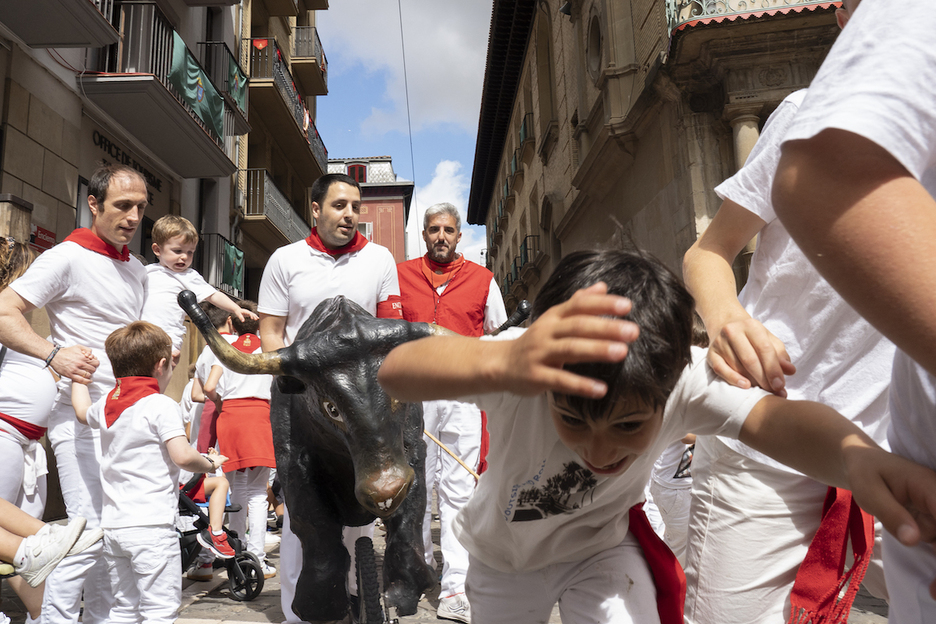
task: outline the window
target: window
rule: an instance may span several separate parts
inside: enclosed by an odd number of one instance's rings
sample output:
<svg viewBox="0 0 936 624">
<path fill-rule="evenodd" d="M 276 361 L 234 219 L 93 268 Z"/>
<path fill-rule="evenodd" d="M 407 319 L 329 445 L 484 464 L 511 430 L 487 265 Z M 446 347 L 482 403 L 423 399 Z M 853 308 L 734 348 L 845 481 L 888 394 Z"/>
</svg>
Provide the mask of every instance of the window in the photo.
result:
<svg viewBox="0 0 936 624">
<path fill-rule="evenodd" d="M 373 222 L 363 222 L 359 221 L 357 228 L 358 230 L 368 241 L 373 242 Z"/>
<path fill-rule="evenodd" d="M 348 175 L 360 184 L 362 183 L 366 183 L 366 165 L 360 164 L 348 165 L 347 171 Z"/>
</svg>

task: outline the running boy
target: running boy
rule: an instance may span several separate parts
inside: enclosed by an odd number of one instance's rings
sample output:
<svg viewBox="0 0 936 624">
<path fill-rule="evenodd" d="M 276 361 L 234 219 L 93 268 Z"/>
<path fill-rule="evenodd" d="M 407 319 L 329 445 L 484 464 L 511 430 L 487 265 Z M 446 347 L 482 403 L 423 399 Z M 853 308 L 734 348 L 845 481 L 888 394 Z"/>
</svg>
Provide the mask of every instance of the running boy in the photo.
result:
<svg viewBox="0 0 936 624">
<path fill-rule="evenodd" d="M 101 525 L 105 532 L 104 552 L 114 604 L 111 614 L 112 621 L 174 622 L 181 600 L 181 555 L 174 520 L 177 512 L 179 468 L 197 472 L 212 472 L 227 459 L 223 456 L 212 458 L 202 456 L 190 446 L 186 437 L 179 404 L 162 394 L 171 377 L 171 344 L 167 333 L 150 323 L 137 321 L 113 332 L 105 341 L 105 351 L 113 366 L 116 379 L 116 387 L 93 405 L 86 387 L 76 383 L 72 390 L 72 402 L 79 421 L 101 431 L 101 476 L 104 497 Z"/>
<path fill-rule="evenodd" d="M 491 435 L 490 465 L 472 499 L 455 520 L 457 535 L 471 556 L 466 588 L 475 618 L 481 622 L 546 621 L 557 600 L 564 622 L 683 622 L 678 572 L 664 585 L 665 557 L 639 508 L 654 462 L 664 448 L 689 432 L 732 436 L 830 485 L 856 490 L 855 499 L 907 543 L 920 540 L 920 528 L 901 504 L 914 504 L 930 516 L 936 511 L 936 473 L 880 450 L 863 432 L 828 408 L 816 403 L 787 401 L 758 389 L 743 390 L 718 380 L 706 364 L 703 350 L 690 351 L 693 300 L 678 279 L 659 262 L 639 252 L 579 252 L 563 258 L 535 300 L 531 328 L 504 333 L 515 340 L 491 341 L 445 336 L 410 342 L 392 350 L 379 371 L 379 380 L 396 399 L 408 401 L 453 398 L 469 399 L 488 412 Z"/>
<path fill-rule="evenodd" d="M 184 313 L 177 303 L 177 294 L 186 289 L 193 291 L 200 302 L 207 301 L 243 320 L 245 315 L 257 321 L 257 315 L 241 308 L 229 297 L 208 284 L 198 272 L 191 268 L 199 238 L 198 233 L 192 223 L 183 217 L 175 215 L 165 215 L 155 222 L 152 232 L 152 249 L 160 262 L 147 265 L 147 281 L 146 300 L 142 314 L 142 320 L 150 322 L 164 329 L 171 338 L 174 363 L 179 354 L 185 334 Z"/>
</svg>

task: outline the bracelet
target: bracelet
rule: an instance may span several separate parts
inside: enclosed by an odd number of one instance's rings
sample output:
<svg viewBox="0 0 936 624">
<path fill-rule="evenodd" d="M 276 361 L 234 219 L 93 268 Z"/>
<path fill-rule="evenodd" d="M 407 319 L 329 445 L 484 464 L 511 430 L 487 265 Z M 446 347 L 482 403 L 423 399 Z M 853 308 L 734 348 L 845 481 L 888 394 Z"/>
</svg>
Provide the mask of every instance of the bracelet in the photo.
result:
<svg viewBox="0 0 936 624">
<path fill-rule="evenodd" d="M 216 470 L 216 466 L 215 463 L 211 457 L 207 454 L 202 454 L 204 458 L 210 462 L 211 467 L 211 471 L 212 471 Z"/>
<path fill-rule="evenodd" d="M 53 343 L 54 347 L 50 354 L 46 359 L 44 363 L 44 368 L 49 367 L 54 358 L 59 351 L 62 347 L 60 345 Z"/>
</svg>

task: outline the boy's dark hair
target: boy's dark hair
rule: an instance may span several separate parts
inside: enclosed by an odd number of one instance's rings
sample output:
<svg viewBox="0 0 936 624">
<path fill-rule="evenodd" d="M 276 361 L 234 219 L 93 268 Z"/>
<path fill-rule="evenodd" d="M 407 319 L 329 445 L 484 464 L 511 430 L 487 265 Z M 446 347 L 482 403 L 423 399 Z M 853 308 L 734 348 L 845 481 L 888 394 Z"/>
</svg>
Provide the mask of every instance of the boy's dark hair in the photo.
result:
<svg viewBox="0 0 936 624">
<path fill-rule="evenodd" d="M 136 376 L 143 377 L 152 377 L 154 369 L 161 359 L 165 358 L 168 366 L 172 356 L 172 345 L 169 336 L 160 327 L 144 321 L 136 321 L 111 333 L 105 341 L 105 351 L 111 363 L 116 378 Z"/>
<path fill-rule="evenodd" d="M 257 334 L 259 327 L 259 321 L 245 316 L 245 319 L 242 323 L 236 316 L 232 315 L 231 319 L 234 331 L 239 335 L 250 334 Z M 257 313 L 257 303 L 249 300 L 242 300 L 238 304 L 242 309 Z"/>
<path fill-rule="evenodd" d="M 113 164 L 104 164 L 96 169 L 93 173 L 88 185 L 88 195 L 95 197 L 97 201 L 101 203 L 105 201 L 108 188 L 113 177 L 123 175 L 140 178 L 148 190 L 149 190 L 144 177 L 140 172 L 125 165 Z"/>
<path fill-rule="evenodd" d="M 336 173 L 324 175 L 315 180 L 311 188 L 310 193 L 311 201 L 317 203 L 321 206 L 331 185 L 339 182 L 347 184 L 356 188 L 359 192 L 361 191 L 360 184 L 351 177 L 345 174 Z"/>
<path fill-rule="evenodd" d="M 219 329 L 225 325 L 228 318 L 232 316 L 231 313 L 216 306 L 207 301 L 204 301 L 198 304 L 204 312 L 205 312 L 213 326 L 217 329 Z"/>
<path fill-rule="evenodd" d="M 640 330 L 639 338 L 630 345 L 626 358 L 620 363 L 584 363 L 565 366 L 570 372 L 604 381 L 609 389 L 604 397 L 596 400 L 575 396 L 563 396 L 569 408 L 586 418 L 594 420 L 604 418 L 611 407 L 623 398 L 636 398 L 653 408 L 663 407 L 684 368 L 690 363 L 694 304 L 693 298 L 677 276 L 651 254 L 636 251 L 593 251 L 572 253 L 561 260 L 536 297 L 530 319 L 535 320 L 550 308 L 566 301 L 578 290 L 603 282 L 607 283 L 609 293 L 628 297 L 634 306 L 626 318 L 636 323 Z"/>
</svg>

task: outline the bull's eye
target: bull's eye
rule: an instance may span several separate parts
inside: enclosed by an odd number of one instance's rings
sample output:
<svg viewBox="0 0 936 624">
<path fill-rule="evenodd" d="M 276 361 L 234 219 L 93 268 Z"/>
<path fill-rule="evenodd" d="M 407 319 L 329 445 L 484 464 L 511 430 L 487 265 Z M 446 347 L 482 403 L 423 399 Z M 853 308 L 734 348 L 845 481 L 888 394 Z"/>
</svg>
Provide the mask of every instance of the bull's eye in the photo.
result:
<svg viewBox="0 0 936 624">
<path fill-rule="evenodd" d="M 339 423 L 343 423 L 344 422 L 340 412 L 333 402 L 329 401 L 323 401 L 323 407 L 324 413 L 330 418 L 335 421 Z"/>
</svg>

